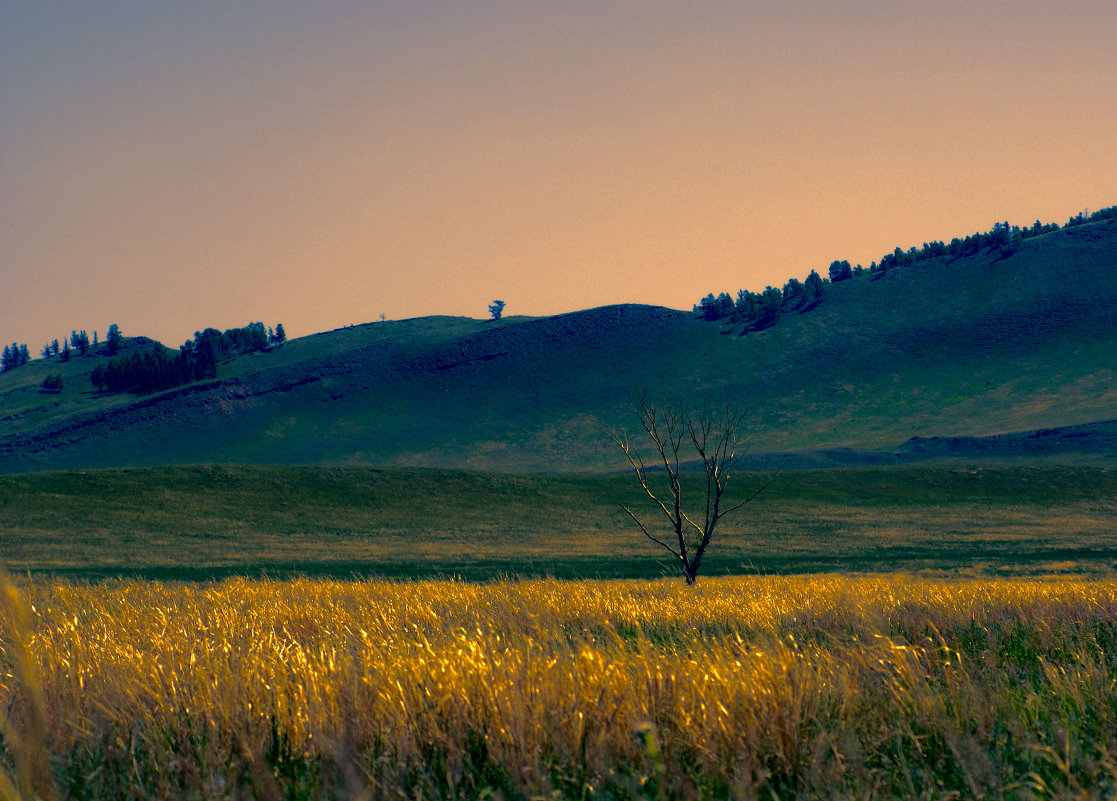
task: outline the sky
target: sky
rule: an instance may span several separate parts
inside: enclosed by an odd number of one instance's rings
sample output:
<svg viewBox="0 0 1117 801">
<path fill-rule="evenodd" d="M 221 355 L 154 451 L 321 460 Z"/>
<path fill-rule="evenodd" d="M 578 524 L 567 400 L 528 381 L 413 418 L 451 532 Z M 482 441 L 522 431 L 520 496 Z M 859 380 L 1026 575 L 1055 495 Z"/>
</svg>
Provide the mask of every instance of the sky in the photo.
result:
<svg viewBox="0 0 1117 801">
<path fill-rule="evenodd" d="M 788 0 L 784 2 L 374 1 L 202 0 L 0 0 L 0 341 L 27 343 L 33 352 L 76 329 L 150 336 L 176 348 L 202 328 L 282 323 L 291 337 L 377 320 L 440 314 L 487 318 L 492 299 L 504 299 L 506 314 L 549 315 L 625 301 L 688 309 L 707 293 L 777 286 L 841 259 L 866 265 L 895 248 L 987 230 L 997 221 L 1063 223 L 1074 213 L 1117 205 L 1117 1 Z"/>
</svg>

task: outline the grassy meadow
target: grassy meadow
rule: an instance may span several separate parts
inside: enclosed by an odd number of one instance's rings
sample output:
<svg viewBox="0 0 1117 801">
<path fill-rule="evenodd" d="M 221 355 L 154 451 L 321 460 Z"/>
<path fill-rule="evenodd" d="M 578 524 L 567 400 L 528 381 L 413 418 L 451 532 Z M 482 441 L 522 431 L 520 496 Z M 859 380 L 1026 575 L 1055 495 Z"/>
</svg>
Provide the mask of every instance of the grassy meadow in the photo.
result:
<svg viewBox="0 0 1117 801">
<path fill-rule="evenodd" d="M 580 798 L 1112 798 L 1117 789 L 1117 582 L 1112 579 L 962 578 L 819 575 L 709 578 L 690 589 L 678 580 L 563 581 L 547 579 L 486 582 L 229 579 L 202 584 L 129 580 L 86 583 L 37 578 L 7 590 L 0 704 L 4 736 L 0 791 L 22 798 Z"/>
<path fill-rule="evenodd" d="M 207 465 L 0 475 L 0 552 L 14 578 L 0 598 L 0 799 L 315 799 L 1112 798 L 1117 788 L 1117 473 L 1102 467 L 948 466 L 787 472 L 718 532 L 697 587 L 688 588 L 619 508 L 622 502 L 647 511 L 631 475 L 511 475 L 476 471 Z M 742 472 L 736 488 L 750 492 L 765 476 Z"/>
<path fill-rule="evenodd" d="M 643 538 L 619 505 L 625 503 L 657 522 L 631 475 L 514 475 L 453 470 L 200 466 L 25 474 L 0 477 L 0 555 L 13 573 L 42 573 L 92 579 L 115 576 L 164 579 L 210 579 L 228 576 L 445 577 L 485 580 L 507 574 L 565 578 L 655 578 L 673 570 L 658 547 Z M 1117 564 L 1117 471 L 1085 467 L 947 467 L 786 471 L 760 497 L 724 521 L 703 565 L 706 575 L 815 572 L 828 570 L 1047 573 L 1109 573 Z M 734 480 L 737 493 L 748 493 L 765 482 L 764 474 L 741 473 Z M 692 503 L 702 498 L 699 486 L 688 487 Z"/>
</svg>

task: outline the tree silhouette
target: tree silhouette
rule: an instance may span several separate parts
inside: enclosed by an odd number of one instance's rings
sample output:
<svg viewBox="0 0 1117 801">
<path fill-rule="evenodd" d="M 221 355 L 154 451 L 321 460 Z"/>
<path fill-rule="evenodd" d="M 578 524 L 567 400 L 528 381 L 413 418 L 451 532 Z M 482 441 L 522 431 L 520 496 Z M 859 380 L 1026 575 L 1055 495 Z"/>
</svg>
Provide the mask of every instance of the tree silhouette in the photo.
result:
<svg viewBox="0 0 1117 801">
<path fill-rule="evenodd" d="M 670 524 L 671 534 L 659 537 L 627 506 L 621 505 L 646 537 L 670 552 L 678 563 L 688 585 L 694 585 L 705 553 L 720 521 L 754 499 L 769 486 L 777 474 L 770 475 L 763 485 L 746 498 L 723 507 L 724 496 L 732 478 L 736 457 L 746 449 L 747 439 L 742 430 L 744 415 L 727 406 L 717 415 L 709 406 L 685 410 L 668 400 L 657 405 L 649 402 L 644 394 L 629 404 L 653 445 L 655 464 L 663 469 L 652 472 L 626 434 L 614 432 L 609 435 L 625 454 L 641 488 Z M 683 504 L 684 487 L 680 475 L 685 465 L 680 455 L 684 452 L 696 456 L 704 476 L 704 500 L 699 502 L 697 511 L 687 512 Z M 667 492 L 653 490 L 652 484 L 661 475 Z"/>
<path fill-rule="evenodd" d="M 120 349 L 123 343 L 123 337 L 117 324 L 110 324 L 106 338 L 106 342 L 110 354 L 116 354 Z"/>
</svg>

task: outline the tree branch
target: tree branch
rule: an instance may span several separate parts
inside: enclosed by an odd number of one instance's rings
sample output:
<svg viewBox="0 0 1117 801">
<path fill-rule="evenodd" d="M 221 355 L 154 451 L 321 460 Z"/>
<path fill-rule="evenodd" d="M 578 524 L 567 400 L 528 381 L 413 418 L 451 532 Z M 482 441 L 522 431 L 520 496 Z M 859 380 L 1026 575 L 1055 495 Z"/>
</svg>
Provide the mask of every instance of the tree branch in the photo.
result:
<svg viewBox="0 0 1117 801">
<path fill-rule="evenodd" d="M 651 489 L 647 476 L 647 470 L 640 453 L 631 447 L 627 436 L 622 437 L 614 432 L 606 432 L 615 441 L 626 456 L 636 475 L 638 483 L 649 498 L 658 505 L 670 522 L 677 528 L 677 518 L 673 516 L 666 504 L 657 497 Z M 676 507 L 678 511 L 677 494 L 676 496 Z"/>
<path fill-rule="evenodd" d="M 782 471 L 778 470 L 769 476 L 765 483 L 747 498 L 731 507 L 721 514 L 723 517 L 735 511 L 753 500 L 765 491 L 778 477 Z"/>
<path fill-rule="evenodd" d="M 671 553 L 677 559 L 686 564 L 686 560 L 681 554 L 677 552 L 667 543 L 651 535 L 647 529 L 628 507 L 622 504 L 621 506 L 636 523 L 647 538 L 660 545 Z"/>
</svg>

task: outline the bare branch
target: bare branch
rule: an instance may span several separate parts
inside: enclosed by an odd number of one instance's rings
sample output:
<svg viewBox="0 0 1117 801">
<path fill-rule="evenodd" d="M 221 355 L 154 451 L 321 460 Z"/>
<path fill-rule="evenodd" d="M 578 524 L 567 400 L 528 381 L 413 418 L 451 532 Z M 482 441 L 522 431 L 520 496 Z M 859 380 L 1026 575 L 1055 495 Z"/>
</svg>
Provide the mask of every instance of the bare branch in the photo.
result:
<svg viewBox="0 0 1117 801">
<path fill-rule="evenodd" d="M 667 506 L 653 492 L 647 477 L 647 470 L 640 454 L 631 447 L 628 438 L 613 432 L 606 432 L 618 445 L 627 458 L 636 475 L 639 484 L 649 498 L 657 504 L 673 525 L 675 520 Z"/>
<path fill-rule="evenodd" d="M 756 498 L 765 491 L 778 477 L 782 471 L 778 470 L 769 476 L 763 485 L 762 485 L 753 493 L 745 499 L 731 507 L 722 513 L 722 517 L 739 509 Z"/>
<path fill-rule="evenodd" d="M 673 549 L 669 544 L 657 538 L 650 533 L 644 525 L 635 515 L 630 509 L 622 504 L 622 507 L 636 523 L 647 538 L 660 545 L 671 553 L 676 558 L 685 563 L 684 557 Z"/>
<path fill-rule="evenodd" d="M 700 535 L 702 534 L 703 530 L 702 526 L 695 522 L 684 512 L 680 509 L 681 520 L 688 524 Z"/>
</svg>

